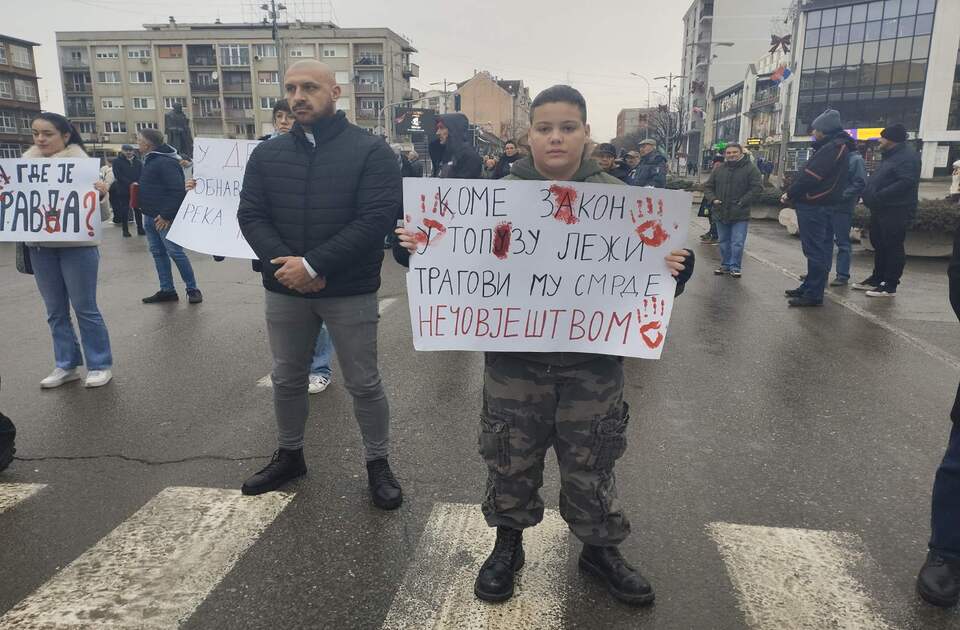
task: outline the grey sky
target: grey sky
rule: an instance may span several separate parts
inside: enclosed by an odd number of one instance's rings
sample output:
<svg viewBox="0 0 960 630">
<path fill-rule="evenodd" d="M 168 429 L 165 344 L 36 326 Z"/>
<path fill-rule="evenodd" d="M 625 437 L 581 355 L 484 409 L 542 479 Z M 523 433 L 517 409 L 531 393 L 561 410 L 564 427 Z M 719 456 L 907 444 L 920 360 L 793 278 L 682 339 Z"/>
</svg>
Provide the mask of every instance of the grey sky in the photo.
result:
<svg viewBox="0 0 960 630">
<path fill-rule="evenodd" d="M 594 138 L 605 142 L 615 133 L 616 115 L 621 108 L 645 106 L 647 94 L 646 83 L 628 73 L 646 74 L 654 91 L 664 91 L 663 82 L 652 77 L 679 71 L 681 54 L 682 16 L 690 2 L 662 2 L 653 0 L 576 2 L 569 0 L 488 0 L 468 3 L 461 0 L 367 0 L 359 1 L 333 0 L 334 22 L 343 27 L 388 27 L 412 40 L 419 53 L 413 58 L 421 67 L 421 77 L 412 81 L 414 88 L 429 89 L 428 83 L 441 80 L 460 81 L 472 76 L 474 69 L 487 70 L 504 79 L 523 79 L 533 93 L 556 83 L 569 83 L 585 94 Z M 35 0 L 28 10 L 6 10 L 1 32 L 43 44 L 37 51 L 41 97 L 45 108 L 62 111 L 62 100 L 55 49 L 55 32 L 73 30 L 119 30 L 138 29 L 147 22 L 165 22 L 171 14 L 180 22 L 211 21 L 219 16 L 223 22 L 238 22 L 261 2 L 226 0 Z M 318 9 L 324 3 L 307 1 L 298 3 Z M 26 6 L 13 0 L 2 0 L 3 5 Z M 286 5 L 294 9 L 299 0 L 289 0 Z M 656 95 L 650 95 L 653 102 L 666 100 Z"/>
</svg>

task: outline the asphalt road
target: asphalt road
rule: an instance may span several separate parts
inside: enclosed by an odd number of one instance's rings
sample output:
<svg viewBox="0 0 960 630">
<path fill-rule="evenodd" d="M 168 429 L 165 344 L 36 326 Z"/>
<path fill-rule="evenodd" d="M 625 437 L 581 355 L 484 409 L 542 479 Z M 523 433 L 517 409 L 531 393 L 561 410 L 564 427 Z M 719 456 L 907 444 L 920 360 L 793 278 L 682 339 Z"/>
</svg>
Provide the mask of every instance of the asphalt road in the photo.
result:
<svg viewBox="0 0 960 630">
<path fill-rule="evenodd" d="M 551 514 L 542 526 L 527 533 L 528 558 L 517 600 L 511 607 L 479 605 L 464 591 L 487 544 L 478 507 L 485 471 L 476 450 L 482 358 L 474 353 L 414 353 L 400 267 L 387 261 L 381 295 L 380 362 L 393 413 L 393 462 L 407 497 L 402 509 L 388 514 L 371 507 L 351 403 L 335 370 L 333 387 L 312 399 L 306 453 L 310 472 L 278 503 L 237 503 L 231 491 L 265 462 L 275 446 L 271 390 L 257 384 L 271 369 L 263 319 L 263 289 L 245 261 L 214 262 L 209 256 L 192 255 L 205 302 L 144 306 L 139 299 L 156 291 L 156 279 L 144 238 L 124 239 L 111 227 L 102 250 L 100 301 L 113 343 L 115 380 L 98 391 L 71 385 L 49 392 L 37 386 L 53 365 L 42 303 L 31 278 L 15 273 L 12 246 L 0 243 L 0 375 L 0 408 L 18 424 L 18 459 L 0 479 L 0 628 L 62 627 L 147 627 L 222 628 L 540 627 L 559 628 L 960 628 L 960 613 L 935 610 L 917 601 L 912 584 L 925 552 L 931 481 L 949 430 L 948 413 L 960 374 L 959 326 L 948 305 L 944 261 L 909 261 L 904 286 L 895 301 L 876 303 L 842 288 L 820 309 L 787 310 L 782 294 L 800 268 L 799 242 L 772 224 L 753 224 L 742 280 L 713 277 L 717 249 L 697 244 L 698 270 L 676 307 L 662 361 L 627 361 L 627 399 L 633 408 L 628 451 L 617 466 L 620 493 L 634 527 L 622 550 L 654 582 L 657 604 L 638 611 L 618 604 L 577 570 L 578 543 Z M 107 580 L 126 558 L 140 570 L 175 568 L 165 587 L 145 590 Z M 77 594 L 96 579 L 102 603 L 80 615 Z M 548 508 L 557 508 L 558 477 L 551 457 L 544 492 Z M 178 549 L 204 548 L 205 535 L 223 548 L 202 558 L 178 558 Z M 855 278 L 866 274 L 870 257 L 858 251 Z M 17 488 L 27 488 L 29 497 L 2 503 Z M 131 601 L 143 609 L 125 617 Z"/>
</svg>

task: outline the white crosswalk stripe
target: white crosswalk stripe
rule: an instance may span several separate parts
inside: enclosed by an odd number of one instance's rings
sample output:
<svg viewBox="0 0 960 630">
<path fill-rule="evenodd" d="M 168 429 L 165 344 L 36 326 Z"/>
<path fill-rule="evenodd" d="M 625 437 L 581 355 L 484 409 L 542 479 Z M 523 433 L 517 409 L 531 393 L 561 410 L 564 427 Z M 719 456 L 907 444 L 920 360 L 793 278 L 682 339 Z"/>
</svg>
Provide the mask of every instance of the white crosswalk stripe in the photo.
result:
<svg viewBox="0 0 960 630">
<path fill-rule="evenodd" d="M 852 568 L 864 565 L 865 555 L 862 543 L 856 535 L 838 532 L 740 525 L 727 523 L 711 523 L 707 528 L 720 550 L 750 627 L 756 629 L 799 630 L 829 628 L 848 630 L 888 630 L 892 627 L 878 613 L 860 583 L 853 577 Z"/>
<path fill-rule="evenodd" d="M 210 593 L 247 549 L 293 498 L 292 494 L 273 492 L 255 498 L 242 496 L 239 491 L 208 488 L 170 487 L 162 491 L 104 538 L 0 618 L 0 627 L 21 630 L 99 628 L 169 629 L 178 627 Z"/>
<path fill-rule="evenodd" d="M 538 527 L 525 531 L 524 544 L 526 563 L 518 576 L 515 596 L 506 603 L 493 605 L 478 601 L 473 592 L 473 583 L 480 566 L 493 548 L 496 530 L 487 526 L 478 505 L 438 503 L 434 506 L 409 567 L 382 626 L 383 630 L 409 630 L 444 629 L 473 630 L 558 629 L 563 627 L 567 560 L 569 543 L 566 525 L 557 512 L 548 510 Z"/>
<path fill-rule="evenodd" d="M 0 484 L 0 514 L 13 507 L 22 501 L 32 496 L 47 486 L 44 484 Z"/>
</svg>

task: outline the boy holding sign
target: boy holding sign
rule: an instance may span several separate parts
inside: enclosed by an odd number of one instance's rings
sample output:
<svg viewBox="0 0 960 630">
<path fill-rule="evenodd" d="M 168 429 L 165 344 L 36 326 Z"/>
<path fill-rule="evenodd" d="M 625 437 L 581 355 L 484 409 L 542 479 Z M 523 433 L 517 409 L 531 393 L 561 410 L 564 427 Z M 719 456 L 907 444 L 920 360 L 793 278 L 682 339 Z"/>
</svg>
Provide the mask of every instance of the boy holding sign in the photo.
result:
<svg viewBox="0 0 960 630">
<path fill-rule="evenodd" d="M 617 599 L 635 605 L 651 604 L 655 596 L 650 585 L 621 555 L 616 546 L 629 535 L 630 525 L 617 498 L 613 465 L 626 449 L 627 405 L 623 399 L 623 357 L 596 354 L 488 352 L 485 356 L 484 393 L 479 445 L 489 472 L 483 512 L 489 525 L 497 528 L 496 546 L 481 568 L 475 583 L 475 595 L 486 601 L 504 601 L 513 595 L 515 573 L 524 563 L 521 531 L 542 521 L 544 506 L 540 493 L 546 450 L 552 445 L 557 453 L 562 483 L 559 510 L 575 535 L 584 543 L 579 567 L 599 578 Z M 603 172 L 595 161 L 584 158 L 590 140 L 585 101 L 577 90 L 560 84 L 541 92 L 532 103 L 529 137 L 531 157 L 516 162 L 506 179 L 583 182 L 624 185 L 620 180 Z M 677 282 L 677 295 L 693 271 L 693 254 L 688 250 L 674 250 L 665 259 Z M 418 249 L 417 234 L 399 227 L 399 245 L 405 249 L 397 260 Z"/>
</svg>

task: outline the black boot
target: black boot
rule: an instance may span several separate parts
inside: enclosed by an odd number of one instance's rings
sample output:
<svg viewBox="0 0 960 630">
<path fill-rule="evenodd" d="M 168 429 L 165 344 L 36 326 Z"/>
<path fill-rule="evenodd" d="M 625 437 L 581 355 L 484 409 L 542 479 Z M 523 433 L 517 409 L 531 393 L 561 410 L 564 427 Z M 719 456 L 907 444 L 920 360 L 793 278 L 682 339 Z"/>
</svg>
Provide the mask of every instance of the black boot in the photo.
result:
<svg viewBox="0 0 960 630">
<path fill-rule="evenodd" d="M 128 224 L 126 222 L 122 223 L 122 236 L 125 237 L 131 237 L 131 233 L 130 233 Z"/>
<path fill-rule="evenodd" d="M 819 307 L 823 305 L 823 300 L 815 300 L 808 297 L 801 296 L 799 297 L 791 298 L 788 302 L 788 306 L 793 307 Z"/>
<path fill-rule="evenodd" d="M 504 601 L 512 597 L 514 593 L 514 583 L 515 573 L 524 565 L 525 557 L 522 542 L 522 530 L 505 527 L 498 527 L 496 541 L 493 551 L 481 567 L 475 582 L 474 592 L 479 599 L 492 602 L 499 602 Z"/>
<path fill-rule="evenodd" d="M 622 557 L 617 547 L 601 547 L 585 544 L 579 559 L 579 567 L 598 578 L 605 584 L 609 592 L 617 599 L 625 603 L 633 605 L 646 605 L 652 603 L 655 597 L 654 591 L 648 581 Z"/>
<path fill-rule="evenodd" d="M 947 559 L 934 551 L 930 551 L 917 579 L 917 588 L 919 595 L 927 602 L 938 607 L 951 607 L 956 605 L 960 599 L 960 560 Z"/>
<path fill-rule="evenodd" d="M 398 508 L 402 503 L 402 488 L 394 476 L 388 464 L 387 458 L 381 458 L 367 462 L 368 481 L 372 500 L 376 507 L 385 510 L 392 510 Z"/>
<path fill-rule="evenodd" d="M 304 461 L 302 449 L 293 450 L 283 449 L 278 449 L 274 454 L 270 463 L 257 473 L 246 480 L 241 488 L 243 495 L 256 495 L 275 490 L 284 484 L 305 474 L 307 470 Z"/>
<path fill-rule="evenodd" d="M 802 297 L 804 292 L 803 289 L 798 288 L 794 289 L 785 290 L 784 293 L 785 297 L 790 298 L 797 298 Z"/>
</svg>

